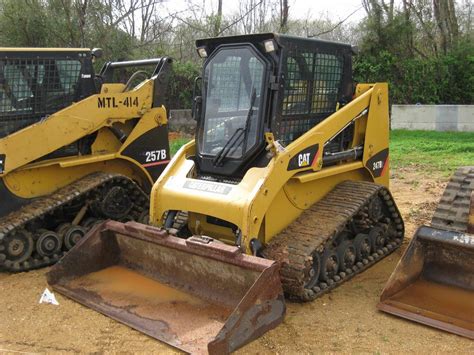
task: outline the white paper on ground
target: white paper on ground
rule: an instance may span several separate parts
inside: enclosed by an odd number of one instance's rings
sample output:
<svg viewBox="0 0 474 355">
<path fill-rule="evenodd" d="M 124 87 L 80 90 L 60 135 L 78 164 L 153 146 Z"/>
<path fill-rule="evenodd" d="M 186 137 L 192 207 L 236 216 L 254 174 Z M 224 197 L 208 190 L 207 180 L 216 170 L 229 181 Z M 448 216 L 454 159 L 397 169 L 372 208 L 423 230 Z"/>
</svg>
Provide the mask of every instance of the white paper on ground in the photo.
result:
<svg viewBox="0 0 474 355">
<path fill-rule="evenodd" d="M 59 304 L 55 297 L 54 293 L 50 292 L 48 288 L 46 288 L 41 296 L 40 300 L 39 301 L 40 305 L 42 303 L 46 303 L 55 305 L 59 305 Z"/>
</svg>

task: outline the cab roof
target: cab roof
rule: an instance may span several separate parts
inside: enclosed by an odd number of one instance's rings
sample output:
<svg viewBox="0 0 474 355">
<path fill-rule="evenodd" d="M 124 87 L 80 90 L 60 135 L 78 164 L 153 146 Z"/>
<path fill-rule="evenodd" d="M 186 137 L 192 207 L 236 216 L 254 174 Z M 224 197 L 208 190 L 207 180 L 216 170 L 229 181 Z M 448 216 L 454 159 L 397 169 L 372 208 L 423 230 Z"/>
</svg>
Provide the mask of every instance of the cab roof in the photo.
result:
<svg viewBox="0 0 474 355">
<path fill-rule="evenodd" d="M 316 51 L 320 50 L 323 51 L 328 49 L 353 53 L 354 52 L 353 47 L 349 44 L 312 38 L 294 36 L 290 35 L 274 33 L 260 33 L 258 34 L 239 35 L 235 36 L 219 37 L 203 39 L 198 39 L 195 46 L 200 47 L 204 46 L 208 47 L 211 53 L 216 47 L 222 44 L 226 44 L 251 43 L 258 46 L 262 44 L 265 40 L 273 39 L 281 49 L 290 47 L 292 48 L 299 47 L 303 49 L 307 48 Z"/>
<path fill-rule="evenodd" d="M 64 48 L 52 47 L 48 48 L 44 47 L 0 47 L 0 52 L 26 52 L 24 53 L 31 52 L 89 52 L 92 51 L 88 48 Z"/>
</svg>

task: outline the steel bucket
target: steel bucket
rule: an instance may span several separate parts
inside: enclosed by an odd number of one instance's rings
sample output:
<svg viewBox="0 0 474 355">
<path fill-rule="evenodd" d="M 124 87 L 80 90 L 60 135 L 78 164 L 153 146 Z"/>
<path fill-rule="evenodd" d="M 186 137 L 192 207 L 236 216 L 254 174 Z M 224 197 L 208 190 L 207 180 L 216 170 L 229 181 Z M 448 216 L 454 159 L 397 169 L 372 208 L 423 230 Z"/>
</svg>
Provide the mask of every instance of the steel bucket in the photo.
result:
<svg viewBox="0 0 474 355">
<path fill-rule="evenodd" d="M 170 235 L 163 230 L 133 222 L 123 223 L 108 221 L 94 228 L 62 259 L 55 265 L 47 275 L 48 282 L 54 290 L 148 335 L 189 353 L 228 353 L 257 338 L 280 323 L 285 315 L 284 297 L 279 277 L 278 264 L 272 261 L 242 254 L 239 249 L 204 237 L 200 238 L 195 237 L 185 240 Z"/>
<path fill-rule="evenodd" d="M 383 291 L 378 306 L 380 310 L 402 317 L 474 339 L 474 235 L 466 233 L 450 231 L 425 226 L 421 226 L 418 230 L 398 264 Z"/>
</svg>

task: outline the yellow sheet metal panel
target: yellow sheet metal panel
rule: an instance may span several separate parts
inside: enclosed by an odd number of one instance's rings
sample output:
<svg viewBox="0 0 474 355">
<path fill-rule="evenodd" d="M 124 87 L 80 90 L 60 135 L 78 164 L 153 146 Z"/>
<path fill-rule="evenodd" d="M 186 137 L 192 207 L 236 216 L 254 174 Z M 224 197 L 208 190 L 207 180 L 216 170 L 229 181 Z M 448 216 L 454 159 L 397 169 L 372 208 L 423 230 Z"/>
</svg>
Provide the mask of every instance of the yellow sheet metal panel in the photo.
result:
<svg viewBox="0 0 474 355">
<path fill-rule="evenodd" d="M 82 164 L 65 166 L 61 167 L 60 163 L 54 164 L 46 164 L 42 166 L 19 170 L 10 173 L 3 178 L 4 183 L 9 190 L 18 197 L 27 198 L 33 198 L 49 194 L 85 176 L 97 171 L 116 173 L 124 175 L 136 181 L 142 186 L 149 183 L 148 179 L 141 169 L 136 165 L 122 159 L 115 159 L 113 155 L 109 155 L 102 158 L 111 158 L 108 160 L 99 161 L 79 162 Z"/>
</svg>

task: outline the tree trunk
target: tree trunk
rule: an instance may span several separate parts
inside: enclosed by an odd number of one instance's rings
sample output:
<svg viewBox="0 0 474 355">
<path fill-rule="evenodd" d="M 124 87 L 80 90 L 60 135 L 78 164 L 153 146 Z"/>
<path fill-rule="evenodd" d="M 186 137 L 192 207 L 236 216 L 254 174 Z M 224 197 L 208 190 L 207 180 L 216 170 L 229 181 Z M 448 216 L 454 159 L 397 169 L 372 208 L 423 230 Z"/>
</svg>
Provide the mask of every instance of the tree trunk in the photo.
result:
<svg viewBox="0 0 474 355">
<path fill-rule="evenodd" d="M 288 0 L 280 0 L 280 30 L 278 30 L 282 33 L 284 33 L 288 32 L 288 23 L 289 9 Z"/>
<path fill-rule="evenodd" d="M 444 52 L 447 53 L 453 43 L 457 41 L 459 29 L 455 12 L 454 0 L 433 0 L 433 6 L 436 23 L 440 33 L 441 46 Z"/>
<path fill-rule="evenodd" d="M 222 15 L 222 10 L 223 0 L 218 0 L 218 8 L 214 26 L 214 36 L 218 37 L 221 31 Z"/>
<path fill-rule="evenodd" d="M 85 31 L 86 23 L 86 16 L 88 5 L 88 0 L 84 0 L 82 1 L 78 1 L 76 4 L 76 9 L 78 17 L 79 24 L 80 42 L 81 47 L 86 47 Z"/>
</svg>

